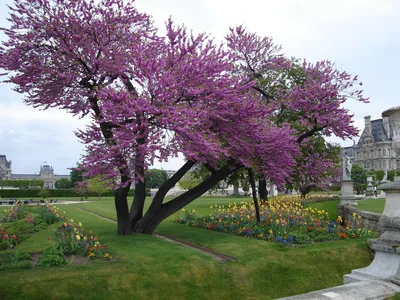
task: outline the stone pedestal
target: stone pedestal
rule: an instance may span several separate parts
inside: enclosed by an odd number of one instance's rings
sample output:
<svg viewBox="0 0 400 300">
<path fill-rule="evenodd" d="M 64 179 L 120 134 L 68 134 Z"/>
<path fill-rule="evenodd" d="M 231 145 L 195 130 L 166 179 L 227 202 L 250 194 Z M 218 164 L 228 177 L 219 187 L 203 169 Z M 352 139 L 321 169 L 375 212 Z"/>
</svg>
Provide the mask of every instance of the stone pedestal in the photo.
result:
<svg viewBox="0 0 400 300">
<path fill-rule="evenodd" d="M 400 176 L 396 176 L 394 182 L 388 182 L 379 186 L 386 194 L 386 202 L 384 211 L 379 222 L 384 231 L 380 238 L 372 241 L 371 243 L 371 247 L 375 252 L 375 257 L 371 265 L 365 268 L 353 270 L 352 273 L 344 276 L 344 282 L 345 284 L 353 282 L 374 279 L 390 281 L 400 285 Z"/>
<path fill-rule="evenodd" d="M 367 186 L 366 193 L 366 197 L 370 197 L 375 196 L 373 189 L 372 183 L 370 181 Z"/>
<path fill-rule="evenodd" d="M 342 181 L 341 192 L 341 200 L 339 206 L 348 204 L 357 205 L 356 200 L 358 199 L 354 197 L 353 192 L 353 181 L 351 180 L 344 180 Z"/>
<path fill-rule="evenodd" d="M 366 197 L 370 197 L 375 195 L 374 194 L 372 182 L 372 176 L 368 176 L 367 179 L 367 185 L 366 194 L 365 192 Z"/>
</svg>

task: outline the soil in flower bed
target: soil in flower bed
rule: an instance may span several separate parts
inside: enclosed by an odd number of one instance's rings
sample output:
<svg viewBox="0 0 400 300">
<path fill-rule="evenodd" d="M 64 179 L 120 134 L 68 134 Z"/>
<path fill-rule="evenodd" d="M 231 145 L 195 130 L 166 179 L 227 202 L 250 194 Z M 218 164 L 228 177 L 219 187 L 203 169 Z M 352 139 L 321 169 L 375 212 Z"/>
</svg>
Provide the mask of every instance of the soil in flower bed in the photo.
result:
<svg viewBox="0 0 400 300">
<path fill-rule="evenodd" d="M 39 268 L 38 263 L 43 253 L 33 253 L 31 254 L 24 252 L 12 250 L 10 251 L 4 251 L 0 252 L 0 256 L 1 260 L 0 265 L 0 271 L 23 269 Z M 76 265 L 86 265 L 90 264 L 94 261 L 88 257 L 81 254 L 64 254 L 65 263 L 62 265 L 69 265 L 67 264 Z M 108 261 L 115 261 L 119 258 L 115 257 L 111 257 Z"/>
<path fill-rule="evenodd" d="M 69 262 L 74 265 L 87 265 L 92 263 L 92 260 L 89 258 L 80 254 L 68 254 L 70 255 L 65 255 L 65 259 Z"/>
<path fill-rule="evenodd" d="M 73 265 L 87 265 L 92 263 L 92 260 L 89 258 L 83 255 L 79 254 L 69 254 L 64 256 L 66 260 L 66 261 Z M 39 260 L 42 253 L 33 253 L 31 258 L 32 262 L 32 268 L 35 268 Z"/>
</svg>

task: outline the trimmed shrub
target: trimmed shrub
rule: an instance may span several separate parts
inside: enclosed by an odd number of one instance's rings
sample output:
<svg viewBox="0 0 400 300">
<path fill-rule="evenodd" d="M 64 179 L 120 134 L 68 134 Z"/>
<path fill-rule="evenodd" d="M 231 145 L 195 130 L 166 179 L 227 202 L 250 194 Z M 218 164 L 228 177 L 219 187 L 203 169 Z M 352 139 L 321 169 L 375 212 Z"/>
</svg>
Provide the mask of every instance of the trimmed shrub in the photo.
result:
<svg viewBox="0 0 400 300">
<path fill-rule="evenodd" d="M 38 194 L 40 190 L 36 189 L 26 189 L 6 190 L 0 189 L 0 198 L 34 198 L 38 197 Z M 49 193 L 47 197 L 48 198 L 75 197 L 82 197 L 78 194 L 72 189 L 55 189 L 53 190 L 48 190 Z M 104 197 L 113 197 L 115 192 L 111 190 L 101 195 Z M 99 196 L 95 193 L 90 192 L 86 195 L 89 197 L 96 197 Z M 134 189 L 131 189 L 128 195 L 130 196 L 134 196 Z M 150 189 L 146 189 L 146 194 L 150 196 Z"/>
</svg>

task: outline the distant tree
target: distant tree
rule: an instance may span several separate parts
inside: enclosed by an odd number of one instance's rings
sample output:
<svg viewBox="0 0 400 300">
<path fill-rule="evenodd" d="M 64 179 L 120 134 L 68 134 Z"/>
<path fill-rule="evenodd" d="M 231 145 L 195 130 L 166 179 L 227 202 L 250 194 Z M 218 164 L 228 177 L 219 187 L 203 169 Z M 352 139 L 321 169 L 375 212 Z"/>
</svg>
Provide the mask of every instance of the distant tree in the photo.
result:
<svg viewBox="0 0 400 300">
<path fill-rule="evenodd" d="M 104 179 L 105 178 L 100 175 L 93 177 L 88 180 L 88 191 L 96 193 L 98 195 L 99 199 L 101 199 L 101 195 L 110 190 L 110 188 L 106 186 L 110 183 L 108 181 Z"/>
<path fill-rule="evenodd" d="M 387 180 L 392 181 L 394 181 L 394 177 L 396 176 L 396 171 L 392 170 L 389 170 L 387 176 Z"/>
<path fill-rule="evenodd" d="M 83 197 L 87 198 L 88 194 L 88 182 L 86 181 L 77 181 L 74 188 L 74 193 L 80 196 L 81 196 L 81 202 L 83 199 Z"/>
<path fill-rule="evenodd" d="M 42 188 L 44 185 L 44 181 L 42 180 L 29 180 L 28 185 L 29 188 L 40 188 L 38 187 Z"/>
<path fill-rule="evenodd" d="M 249 191 L 249 182 L 247 181 L 243 181 L 242 184 L 242 190 L 246 193 L 250 192 Z"/>
<path fill-rule="evenodd" d="M 375 180 L 380 181 L 384 178 L 385 172 L 384 170 L 375 170 L 374 174 L 375 178 Z"/>
<path fill-rule="evenodd" d="M 199 181 L 198 181 L 194 179 L 189 180 L 181 179 L 178 183 L 178 184 L 181 188 L 185 190 L 189 190 L 193 188 L 199 184 Z"/>
<path fill-rule="evenodd" d="M 337 145 L 326 142 L 323 136 L 316 135 L 309 138 L 308 141 L 302 143 L 300 147 L 302 154 L 298 157 L 296 166 L 292 175 L 291 182 L 295 188 L 296 188 L 301 192 L 301 196 L 304 197 L 313 189 L 317 187 L 324 189 L 330 185 L 330 181 L 332 174 L 336 174 L 340 165 L 341 147 Z"/>
<path fill-rule="evenodd" d="M 42 180 L 0 180 L 0 186 L 2 187 L 6 187 L 25 188 L 39 188 L 43 187 L 44 183 L 44 181 Z"/>
<path fill-rule="evenodd" d="M 75 186 L 77 182 L 82 182 L 84 179 L 82 174 L 86 171 L 82 169 L 83 170 L 76 169 L 72 169 L 70 173 L 70 176 L 73 188 Z M 78 167 L 79 169 L 79 166 Z"/>
<path fill-rule="evenodd" d="M 355 164 L 355 165 L 352 166 L 351 175 L 351 179 L 353 180 L 355 188 L 361 188 L 362 190 L 363 186 L 367 183 L 367 175 L 365 170 L 360 166 Z"/>
<path fill-rule="evenodd" d="M 191 171 L 191 172 L 186 173 L 178 183 L 179 187 L 185 190 L 190 190 L 196 186 L 201 182 L 196 176 L 195 172 Z"/>
<path fill-rule="evenodd" d="M 50 195 L 50 191 L 48 189 L 44 188 L 43 188 L 39 191 L 38 196 L 45 199 Z"/>
<path fill-rule="evenodd" d="M 58 189 L 68 189 L 74 187 L 74 185 L 71 180 L 64 178 L 60 179 L 55 182 L 55 187 Z"/>
<path fill-rule="evenodd" d="M 146 185 L 150 188 L 160 188 L 168 179 L 168 175 L 166 171 L 165 170 L 155 169 L 150 169 L 145 172 L 145 177 L 144 175 Z"/>
<path fill-rule="evenodd" d="M 394 181 L 394 177 L 396 176 L 400 176 L 400 171 L 390 170 L 388 170 L 388 173 L 387 180 L 392 181 Z"/>
</svg>

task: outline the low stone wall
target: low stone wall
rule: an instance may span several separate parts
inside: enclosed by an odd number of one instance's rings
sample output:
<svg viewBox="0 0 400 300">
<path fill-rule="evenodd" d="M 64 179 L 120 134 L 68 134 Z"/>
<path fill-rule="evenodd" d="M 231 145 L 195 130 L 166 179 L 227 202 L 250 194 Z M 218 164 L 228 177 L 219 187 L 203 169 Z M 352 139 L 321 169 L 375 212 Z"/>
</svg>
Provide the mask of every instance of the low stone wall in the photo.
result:
<svg viewBox="0 0 400 300">
<path fill-rule="evenodd" d="M 349 284 L 334 287 L 305 294 L 302 294 L 295 296 L 283 298 L 279 298 L 279 300 L 311 300 L 348 299 L 366 300 L 377 299 L 387 299 L 387 298 L 395 295 L 400 292 L 400 287 L 393 283 L 381 280 L 368 280 L 366 281 L 361 281 Z"/>
<path fill-rule="evenodd" d="M 338 208 L 338 212 L 344 221 L 345 220 L 351 221 L 352 219 L 353 214 L 354 212 L 357 216 L 360 215 L 361 217 L 360 221 L 360 225 L 362 228 L 366 228 L 374 231 L 378 233 L 379 235 L 383 233 L 382 227 L 379 224 L 379 220 L 382 214 L 378 213 L 370 212 L 358 209 L 355 207 L 351 205 L 339 205 Z"/>
</svg>

